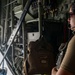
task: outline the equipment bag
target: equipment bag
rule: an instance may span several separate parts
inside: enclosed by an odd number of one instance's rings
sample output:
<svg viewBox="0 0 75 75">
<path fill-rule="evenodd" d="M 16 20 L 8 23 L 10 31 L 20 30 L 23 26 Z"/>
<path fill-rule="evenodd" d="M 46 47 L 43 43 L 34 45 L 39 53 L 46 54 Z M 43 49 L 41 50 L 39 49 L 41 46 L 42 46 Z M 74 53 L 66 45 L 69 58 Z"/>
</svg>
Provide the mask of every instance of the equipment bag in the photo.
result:
<svg viewBox="0 0 75 75">
<path fill-rule="evenodd" d="M 29 50 L 28 59 L 27 57 L 25 68 L 26 66 L 26 72 L 30 74 L 27 75 L 31 74 L 29 75 L 34 74 L 50 74 L 51 72 L 51 70 L 55 65 L 54 57 L 52 45 L 47 42 L 45 38 L 41 38 L 41 39 L 34 41 L 36 42 L 31 42 L 29 43 L 29 47 L 28 52 Z"/>
</svg>

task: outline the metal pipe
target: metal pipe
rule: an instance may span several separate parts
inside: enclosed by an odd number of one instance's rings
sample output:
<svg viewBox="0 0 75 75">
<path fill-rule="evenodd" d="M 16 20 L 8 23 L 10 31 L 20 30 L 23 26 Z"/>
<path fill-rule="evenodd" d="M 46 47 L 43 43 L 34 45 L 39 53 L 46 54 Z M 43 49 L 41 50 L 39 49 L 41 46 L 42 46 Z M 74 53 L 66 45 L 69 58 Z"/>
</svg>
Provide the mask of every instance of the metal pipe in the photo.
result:
<svg viewBox="0 0 75 75">
<path fill-rule="evenodd" d="M 9 7 L 7 7 L 6 10 L 6 14 L 5 21 L 4 32 L 4 42 L 3 40 L 4 44 L 7 40 L 7 31 L 8 27 L 8 23 L 7 19 L 8 21 L 9 11 Z M 7 3 L 9 3 L 9 0 L 7 0 Z"/>
<path fill-rule="evenodd" d="M 38 24 L 40 36 L 41 39 L 42 35 L 41 37 L 42 33 L 42 9 L 41 0 L 38 0 L 38 17 L 39 19 Z"/>
<path fill-rule="evenodd" d="M 1 44 L 3 40 L 3 28 L 0 24 L 1 34 Z"/>
</svg>

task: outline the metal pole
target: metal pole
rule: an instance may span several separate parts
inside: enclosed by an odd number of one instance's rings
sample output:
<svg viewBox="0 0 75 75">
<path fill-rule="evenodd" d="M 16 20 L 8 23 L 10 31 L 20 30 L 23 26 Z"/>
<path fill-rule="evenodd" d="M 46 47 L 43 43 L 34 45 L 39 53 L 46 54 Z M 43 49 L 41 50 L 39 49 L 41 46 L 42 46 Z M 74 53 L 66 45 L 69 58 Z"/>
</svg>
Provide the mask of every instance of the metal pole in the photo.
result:
<svg viewBox="0 0 75 75">
<path fill-rule="evenodd" d="M 3 28 L 0 24 L 1 34 L 1 43 L 2 45 L 3 37 Z"/>
<path fill-rule="evenodd" d="M 38 15 L 39 21 L 38 22 L 40 35 L 40 39 L 42 36 L 41 37 L 42 33 L 42 9 L 41 0 L 38 0 Z"/>
</svg>

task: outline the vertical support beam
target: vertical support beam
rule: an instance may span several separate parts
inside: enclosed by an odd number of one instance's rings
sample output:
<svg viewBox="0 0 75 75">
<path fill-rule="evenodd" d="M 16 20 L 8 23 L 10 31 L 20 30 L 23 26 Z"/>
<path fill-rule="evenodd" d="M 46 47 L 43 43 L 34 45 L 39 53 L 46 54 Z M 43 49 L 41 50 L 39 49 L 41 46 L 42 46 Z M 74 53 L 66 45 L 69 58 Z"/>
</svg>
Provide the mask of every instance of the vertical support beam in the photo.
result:
<svg viewBox="0 0 75 75">
<path fill-rule="evenodd" d="M 3 36 L 3 28 L 0 24 L 0 31 L 1 29 L 0 34 L 1 38 L 0 39 L 1 40 L 0 43 L 1 44 L 2 44 Z"/>
<path fill-rule="evenodd" d="M 22 26 L 22 31 L 23 35 L 22 33 L 23 39 L 23 44 L 24 56 L 24 61 L 26 59 L 27 53 L 27 33 L 25 29 L 25 24 L 24 26 L 25 22 Z"/>
<path fill-rule="evenodd" d="M 10 7 L 10 14 L 11 18 L 10 16 L 11 20 L 10 24 L 11 26 L 10 25 L 11 28 L 11 33 L 13 31 L 14 27 L 14 15 L 13 8 L 13 4 L 11 4 Z M 11 51 L 12 55 L 11 56 L 13 68 L 14 66 L 15 57 L 14 59 L 15 55 L 15 53 L 14 44 L 12 44 L 11 48 L 12 46 L 11 50 L 12 48 L 12 53 Z M 13 43 L 14 43 L 14 42 L 13 41 Z"/>
<path fill-rule="evenodd" d="M 41 0 L 38 0 L 38 16 L 39 20 L 38 23 L 40 35 L 40 39 L 42 36 L 41 37 L 42 34 L 42 11 L 43 13 L 42 7 Z"/>
<path fill-rule="evenodd" d="M 6 9 L 6 15 L 5 22 L 4 33 L 4 44 L 7 40 L 7 32 L 8 26 L 8 22 L 9 10 L 9 6 L 7 6 Z M 7 0 L 7 3 L 9 3 L 9 0 Z"/>
<path fill-rule="evenodd" d="M 24 50 L 24 61 L 25 61 L 27 55 L 27 33 L 25 29 L 25 25 L 24 24 L 26 24 L 25 21 L 23 21 L 23 23 L 22 23 L 23 25 L 22 25 L 22 32 L 23 32 L 23 50 Z M 27 1 L 27 0 L 22 0 L 23 9 Z M 25 20 L 25 19 L 24 20 Z"/>
</svg>

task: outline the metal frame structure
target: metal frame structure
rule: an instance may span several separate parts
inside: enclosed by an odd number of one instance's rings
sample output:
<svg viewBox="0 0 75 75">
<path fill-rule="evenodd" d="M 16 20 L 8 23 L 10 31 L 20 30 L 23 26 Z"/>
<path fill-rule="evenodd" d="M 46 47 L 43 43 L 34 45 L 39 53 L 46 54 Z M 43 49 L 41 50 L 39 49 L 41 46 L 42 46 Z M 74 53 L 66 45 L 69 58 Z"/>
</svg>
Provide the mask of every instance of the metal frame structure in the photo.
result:
<svg viewBox="0 0 75 75">
<path fill-rule="evenodd" d="M 4 42 L 3 40 L 4 44 L 3 46 L 2 44 L 0 50 L 1 48 L 1 52 L 3 55 L 4 56 L 0 64 L 1 65 L 2 64 L 4 59 L 6 59 L 8 65 L 14 75 L 18 74 L 16 75 L 22 75 L 22 72 L 19 72 L 21 71 L 22 67 L 21 66 L 18 65 L 22 65 L 22 62 L 24 58 L 22 51 L 23 50 L 25 50 L 25 46 L 24 43 L 25 39 L 22 39 L 22 41 L 20 41 L 20 38 L 24 38 L 25 34 L 24 36 L 24 29 L 25 28 L 22 22 L 24 22 L 24 19 L 29 8 L 29 7 L 31 4 L 33 0 L 28 0 L 25 5 L 23 12 L 20 19 L 18 21 L 16 25 L 15 26 L 17 27 L 13 28 L 14 27 L 14 23 L 13 18 L 14 20 L 13 16 L 14 18 L 12 7 L 13 9 L 13 4 L 12 3 L 16 1 L 14 1 L 10 3 L 9 2 L 11 1 L 7 0 L 7 2 L 8 4 L 4 6 L 6 9 L 6 15 L 4 29 L 5 27 L 4 32 Z M 21 46 L 19 45 L 16 47 L 15 46 L 17 45 L 13 45 L 17 43 L 14 43 L 14 40 L 18 41 L 19 40 L 22 44 L 23 42 L 22 47 L 22 48 L 21 50 L 18 46 Z M 11 36 L 10 33 L 8 35 L 9 30 L 10 28 Z M 11 56 L 7 55 L 11 52 Z M 20 33 L 19 31 L 20 31 L 23 32 L 23 34 Z M 21 37 L 17 39 L 16 37 Z M 17 54 L 14 54 L 15 51 Z M 20 69 L 17 68 L 21 67 Z M 10 24 L 10 26 L 7 25 Z M 18 32 L 19 34 L 20 35 L 17 34 Z M 17 49 L 16 51 L 14 50 Z M 22 27 L 22 31 L 21 30 Z M 9 37 L 10 35 L 10 39 Z M 16 68 L 16 72 L 15 70 Z M 19 71 L 17 70 L 21 70 Z M 10 7 L 12 8 L 9 8 Z M 12 51 L 9 51 L 10 50 Z"/>
<path fill-rule="evenodd" d="M 38 0 L 38 19 L 35 19 L 32 14 L 29 13 L 29 11 L 28 11 L 30 6 L 34 0 L 20 0 L 22 4 L 21 4 L 17 2 L 18 0 L 2 0 L 1 3 L 2 1 L 1 18 L 1 25 L 0 27 L 1 31 L 1 35 L 0 33 L 1 37 L 0 50 L 4 57 L 3 58 L 1 62 L 0 61 L 0 65 L 2 64 L 4 59 L 6 59 L 8 66 L 11 71 L 13 75 L 23 75 L 24 71 L 23 73 L 23 64 L 26 58 L 27 54 L 27 34 L 26 27 L 27 23 L 34 22 L 34 21 L 38 21 L 38 25 L 40 36 L 41 38 L 42 36 L 41 37 L 42 33 L 42 20 L 43 18 L 47 19 L 49 18 L 53 20 L 54 19 L 59 19 L 57 20 L 61 19 L 61 15 L 60 17 L 55 15 L 58 13 L 59 14 L 58 11 L 64 16 L 62 12 L 66 9 L 62 9 L 64 10 L 61 12 L 60 12 L 62 8 L 62 7 L 61 5 L 61 9 L 59 5 L 59 10 L 57 11 L 56 9 L 52 10 L 49 7 L 50 6 L 45 7 L 43 2 L 46 0 Z M 22 10 L 23 8 L 22 13 L 20 19 L 19 19 L 16 17 L 15 17 L 13 9 L 15 9 L 13 8 L 20 5 L 22 5 Z M 25 18 L 27 13 L 28 13 L 34 18 L 34 20 L 28 21 L 26 23 Z M 45 11 L 44 13 L 41 11 Z M 64 4 L 65 2 L 65 0 L 64 0 Z M 48 11 L 48 12 L 46 11 L 47 9 Z M 3 2 L 5 1 L 5 3 Z M 50 11 L 48 10 L 50 9 Z M 56 11 L 57 13 L 55 13 Z"/>
<path fill-rule="evenodd" d="M 26 39 L 27 34 L 26 36 L 27 33 L 25 29 L 25 25 L 23 24 L 26 24 L 24 20 L 26 15 L 28 12 L 28 10 L 30 6 L 33 1 L 34 0 L 29 0 L 25 1 L 23 1 L 27 3 L 24 4 L 24 3 L 22 5 L 24 8 L 23 7 L 23 12 L 20 18 L 21 19 L 17 19 L 17 24 L 15 25 L 14 19 L 16 19 L 13 12 L 13 7 L 15 6 L 14 3 L 18 0 L 10 1 L 12 0 L 7 0 L 6 4 L 2 7 L 7 10 L 5 10 L 5 14 L 5 15 L 3 19 L 4 19 L 4 23 L 3 21 L 4 25 L 4 37 L 3 35 L 4 38 L 2 43 L 0 47 L 0 50 L 4 57 L 3 58 L 1 62 L 0 63 L 1 66 L 4 60 L 5 59 L 6 59 L 8 66 L 13 74 L 14 75 L 22 75 L 22 70 L 21 70 L 23 66 L 23 61 L 25 60 L 26 56 L 26 47 L 27 41 L 26 43 L 27 37 Z M 39 28 L 40 30 L 41 25 L 40 27 L 41 23 L 41 16 L 40 18 L 41 14 L 41 12 L 39 15 L 39 21 L 40 19 L 39 25 L 40 23 Z M 40 8 L 39 9 L 38 13 L 39 12 L 40 12 Z M 40 4 L 40 0 L 39 0 L 39 4 Z M 25 5 L 25 7 L 23 6 Z M 3 12 L 2 13 L 4 12 L 2 9 Z"/>
</svg>

